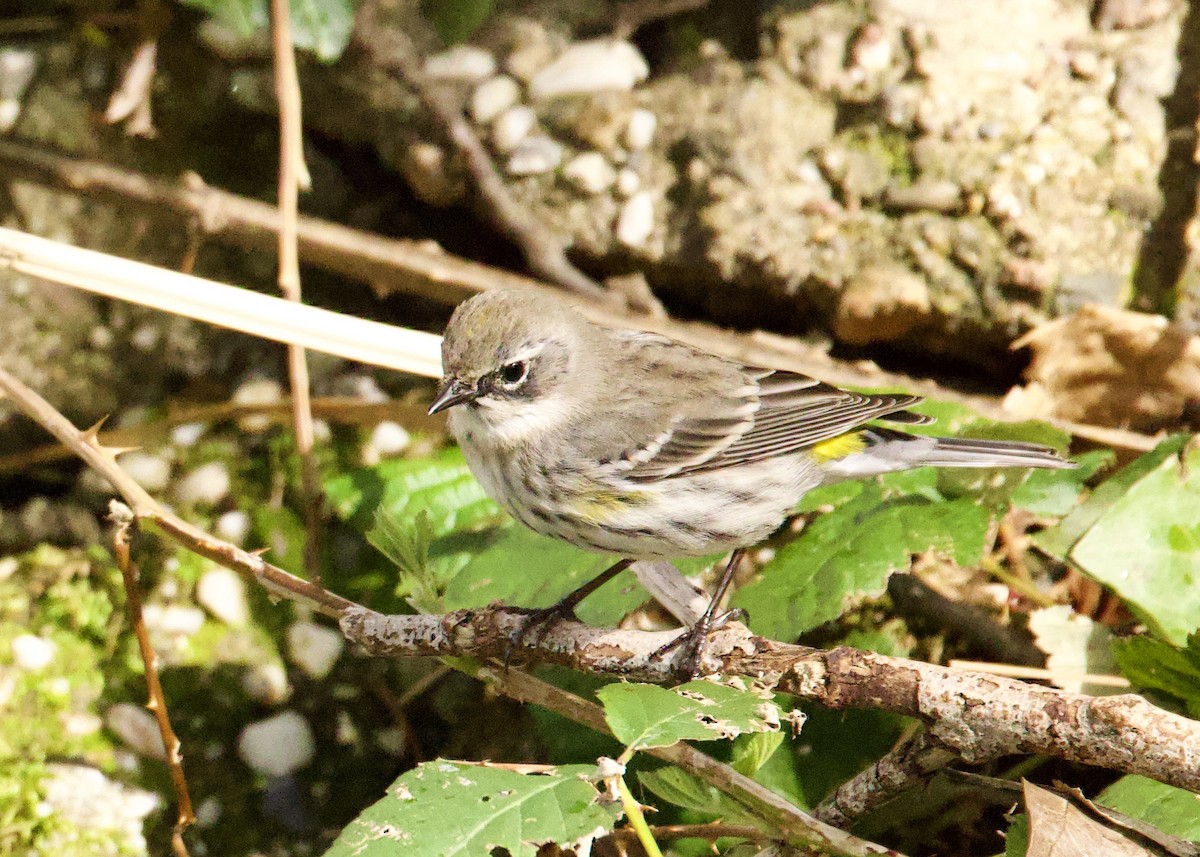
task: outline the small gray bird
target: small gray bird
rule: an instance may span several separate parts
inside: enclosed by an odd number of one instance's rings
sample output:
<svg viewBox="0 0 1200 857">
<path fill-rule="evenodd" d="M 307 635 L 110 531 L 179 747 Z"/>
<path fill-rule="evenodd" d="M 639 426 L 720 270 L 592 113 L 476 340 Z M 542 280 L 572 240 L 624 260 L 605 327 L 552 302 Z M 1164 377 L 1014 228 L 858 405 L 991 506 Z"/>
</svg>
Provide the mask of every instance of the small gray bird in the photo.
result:
<svg viewBox="0 0 1200 857">
<path fill-rule="evenodd" d="M 579 601 L 634 560 L 734 552 L 706 614 L 679 642 L 685 643 L 685 672 L 693 672 L 706 634 L 724 619 L 714 614 L 744 548 L 765 539 L 781 525 L 807 490 L 830 482 L 929 465 L 956 467 L 1072 467 L 1051 448 L 1027 443 L 916 436 L 873 424 L 924 424 L 931 420 L 906 410 L 922 400 L 910 395 L 871 395 L 842 390 L 801 374 L 742 365 L 655 334 L 599 327 L 556 298 L 515 290 L 492 290 L 469 299 L 455 310 L 442 341 L 443 381 L 429 412 L 451 409 L 449 425 L 471 469 L 489 495 L 528 528 L 584 548 L 627 558 L 547 611 L 535 611 L 521 633 L 570 613 Z"/>
</svg>

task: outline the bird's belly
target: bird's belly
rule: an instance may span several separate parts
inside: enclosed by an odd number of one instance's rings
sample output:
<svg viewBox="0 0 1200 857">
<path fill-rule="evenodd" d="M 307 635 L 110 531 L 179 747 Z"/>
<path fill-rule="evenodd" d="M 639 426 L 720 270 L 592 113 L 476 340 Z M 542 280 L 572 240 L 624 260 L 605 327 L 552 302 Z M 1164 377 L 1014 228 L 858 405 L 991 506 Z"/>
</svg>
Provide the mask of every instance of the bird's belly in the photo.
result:
<svg viewBox="0 0 1200 857">
<path fill-rule="evenodd" d="M 710 554 L 755 544 L 778 528 L 803 493 L 818 483 L 819 475 L 804 458 L 778 459 L 707 473 L 673 477 L 656 482 L 638 483 L 610 475 L 601 477 L 558 465 L 535 461 L 521 452 L 482 454 L 469 442 L 461 442 L 467 462 L 487 493 L 530 530 L 560 539 L 584 549 L 635 558 L 669 558 Z"/>
</svg>

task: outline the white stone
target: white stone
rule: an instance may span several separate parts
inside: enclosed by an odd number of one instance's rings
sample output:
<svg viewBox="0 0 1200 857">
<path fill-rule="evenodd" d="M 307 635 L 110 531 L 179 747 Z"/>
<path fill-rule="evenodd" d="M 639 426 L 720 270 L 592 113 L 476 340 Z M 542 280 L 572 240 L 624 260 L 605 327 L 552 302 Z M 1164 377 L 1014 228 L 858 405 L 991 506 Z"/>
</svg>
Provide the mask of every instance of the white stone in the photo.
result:
<svg viewBox="0 0 1200 857">
<path fill-rule="evenodd" d="M 244 381 L 234 392 L 230 400 L 236 405 L 253 408 L 272 405 L 283 399 L 283 388 L 279 382 L 271 378 L 258 377 Z M 240 418 L 238 422 L 239 427 L 248 432 L 263 432 L 271 425 L 271 418 L 264 414 L 252 414 Z"/>
<path fill-rule="evenodd" d="M 43 854 L 79 853 L 89 850 L 105 854 L 148 854 L 148 848 L 143 832 L 144 818 L 161 808 L 161 799 L 155 793 L 131 787 L 109 779 L 99 770 L 88 765 L 53 762 L 46 764 L 46 775 L 41 784 L 45 800 L 34 810 L 39 817 L 54 816 L 67 822 L 70 834 L 60 834 L 60 842 L 52 832 Z M 82 846 L 81 842 L 103 842 L 102 848 Z M 85 839 L 80 838 L 79 831 L 91 831 L 92 835 Z"/>
<path fill-rule="evenodd" d="M 573 44 L 548 65 L 535 74 L 530 83 L 530 95 L 537 101 L 566 95 L 590 93 L 611 90 L 632 90 L 634 86 L 649 75 L 649 67 L 638 49 L 626 40 L 598 39 Z"/>
<path fill-rule="evenodd" d="M 14 662 L 17 667 L 28 672 L 37 671 L 43 669 L 51 663 L 57 651 L 57 646 L 53 641 L 30 634 L 21 634 L 11 641 L 10 646 Z"/>
<path fill-rule="evenodd" d="M 176 426 L 171 432 L 171 439 L 173 444 L 181 448 L 189 448 L 197 443 L 207 430 L 207 426 L 202 423 L 187 423 Z"/>
<path fill-rule="evenodd" d="M 514 150 L 530 133 L 537 124 L 537 115 L 530 107 L 520 105 L 503 112 L 496 120 L 492 129 L 492 144 L 499 153 L 506 154 Z"/>
<path fill-rule="evenodd" d="M 154 716 L 144 707 L 129 703 L 119 703 L 112 706 L 105 715 L 106 725 L 125 745 L 139 756 L 161 760 L 166 759 L 166 752 L 158 724 Z"/>
<path fill-rule="evenodd" d="M 657 117 L 653 112 L 644 108 L 636 108 L 631 112 L 625 132 L 624 139 L 625 144 L 630 150 L 637 151 L 645 149 L 652 143 L 657 126 Z"/>
<path fill-rule="evenodd" d="M 153 603 L 144 606 L 143 615 L 147 628 L 154 634 L 187 637 L 199 631 L 205 620 L 204 612 L 198 608 L 186 605 L 165 605 Z"/>
<path fill-rule="evenodd" d="M 642 191 L 633 195 L 623 206 L 618 217 L 616 228 L 616 237 L 622 243 L 631 248 L 639 248 L 645 245 L 653 230 L 654 224 L 654 207 L 652 195 L 647 191 Z"/>
<path fill-rule="evenodd" d="M 196 468 L 186 475 L 175 487 L 175 497 L 182 506 L 190 506 L 198 504 L 214 505 L 227 496 L 231 486 L 231 479 L 226 465 L 218 461 L 213 461 Z"/>
<path fill-rule="evenodd" d="M 314 679 L 320 680 L 328 674 L 344 649 L 344 639 L 340 633 L 328 627 L 305 621 L 301 621 L 293 624 L 288 630 L 286 636 L 289 660 Z"/>
<path fill-rule="evenodd" d="M 0 558 L 0 581 L 5 580 L 13 575 L 19 568 L 20 564 L 17 558 L 9 556 Z"/>
<path fill-rule="evenodd" d="M 199 578 L 196 588 L 196 600 L 217 618 L 233 627 L 243 627 L 249 619 L 249 610 L 244 579 L 234 571 L 221 567 L 214 567 L 204 572 Z"/>
<path fill-rule="evenodd" d="M 567 163 L 563 170 L 563 176 L 574 186 L 587 194 L 600 194 L 610 189 L 616 180 L 617 173 L 605 156 L 598 152 L 590 151 L 576 156 Z"/>
<path fill-rule="evenodd" d="M 377 464 L 385 458 L 397 455 L 404 451 L 411 443 L 411 437 L 404 427 L 394 421 L 383 421 L 375 426 L 363 449 L 362 457 L 364 465 L 371 466 Z"/>
<path fill-rule="evenodd" d="M 506 165 L 507 172 L 514 176 L 537 175 L 553 171 L 561 164 L 564 153 L 563 146 L 549 137 L 542 135 L 533 135 L 525 138 L 513 151 Z"/>
<path fill-rule="evenodd" d="M 627 198 L 632 196 L 640 190 L 641 186 L 641 180 L 636 171 L 625 167 L 618 172 L 616 180 L 616 190 L 619 195 Z"/>
<path fill-rule="evenodd" d="M 490 52 L 478 47 L 467 45 L 458 45 L 443 52 L 429 56 L 424 63 L 424 70 L 429 76 L 439 79 L 472 82 L 482 81 L 492 76 L 496 70 L 496 60 Z"/>
<path fill-rule="evenodd" d="M 195 812 L 196 824 L 200 829 L 213 827 L 220 819 L 223 811 L 221 801 L 214 796 L 210 796 L 203 799 L 198 805 Z"/>
<path fill-rule="evenodd" d="M 473 92 L 470 102 L 470 115 L 477 124 L 488 124 L 506 110 L 518 103 L 520 96 L 520 88 L 516 81 L 506 75 L 500 75 L 482 82 Z"/>
<path fill-rule="evenodd" d="M 155 492 L 161 491 L 169 484 L 171 473 L 171 463 L 162 455 L 136 450 L 120 455 L 119 462 L 121 468 L 143 488 L 148 491 Z"/>
<path fill-rule="evenodd" d="M 239 755 L 246 764 L 257 772 L 267 776 L 282 777 L 308 765 L 314 756 L 315 746 L 311 728 L 303 716 L 293 710 L 286 710 L 269 718 L 249 725 L 243 729 L 238 741 Z"/>
<path fill-rule="evenodd" d="M 232 510 L 221 515 L 217 520 L 214 527 L 216 534 L 223 539 L 239 546 L 243 544 L 251 528 L 251 518 L 246 512 L 239 510 Z"/>
<path fill-rule="evenodd" d="M 255 665 L 244 674 L 241 682 L 243 689 L 254 700 L 265 705 L 277 705 L 286 700 L 292 693 L 285 670 L 281 664 L 274 662 Z"/>
</svg>

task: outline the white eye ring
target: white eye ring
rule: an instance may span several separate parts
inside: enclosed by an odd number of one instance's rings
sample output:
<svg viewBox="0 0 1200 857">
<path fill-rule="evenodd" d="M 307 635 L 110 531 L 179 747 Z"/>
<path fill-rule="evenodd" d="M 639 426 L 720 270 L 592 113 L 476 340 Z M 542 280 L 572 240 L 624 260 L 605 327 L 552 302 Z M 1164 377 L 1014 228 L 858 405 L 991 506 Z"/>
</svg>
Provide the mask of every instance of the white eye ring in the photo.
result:
<svg viewBox="0 0 1200 857">
<path fill-rule="evenodd" d="M 517 360 L 506 364 L 500 367 L 497 374 L 502 386 L 509 389 L 514 389 L 522 384 L 527 379 L 529 367 L 528 361 L 522 360 Z"/>
</svg>

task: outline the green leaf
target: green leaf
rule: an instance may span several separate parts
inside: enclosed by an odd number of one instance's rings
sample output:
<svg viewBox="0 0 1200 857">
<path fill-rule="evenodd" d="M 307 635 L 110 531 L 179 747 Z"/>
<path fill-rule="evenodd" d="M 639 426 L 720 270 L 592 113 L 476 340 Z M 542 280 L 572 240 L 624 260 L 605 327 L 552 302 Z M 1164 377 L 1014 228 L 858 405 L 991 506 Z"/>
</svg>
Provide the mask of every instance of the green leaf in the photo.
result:
<svg viewBox="0 0 1200 857">
<path fill-rule="evenodd" d="M 1065 561 L 1073 546 L 1097 521 L 1135 483 L 1158 466 L 1167 458 L 1176 454 L 1188 440 L 1187 435 L 1178 435 L 1166 439 L 1150 452 L 1140 457 L 1098 486 L 1086 500 L 1069 514 L 1055 527 L 1047 529 L 1035 535 L 1034 540 L 1037 546 L 1056 558 Z"/>
<path fill-rule="evenodd" d="M 423 14 L 446 44 L 450 45 L 466 40 L 483 22 L 494 9 L 494 0 L 424 0 L 421 7 Z"/>
<path fill-rule="evenodd" d="M 1166 642 L 1145 636 L 1133 637 L 1113 642 L 1114 654 L 1123 675 L 1138 689 L 1156 691 L 1176 698 L 1192 717 L 1200 718 L 1200 635 L 1194 634 L 1189 637 L 1187 648 L 1180 648 Z"/>
<path fill-rule="evenodd" d="M 738 736 L 734 742 L 731 765 L 734 769 L 746 776 L 754 776 L 770 759 L 783 743 L 785 737 L 782 731 L 770 731 Z"/>
<path fill-rule="evenodd" d="M 967 499 L 935 503 L 914 495 L 885 501 L 879 484 L 869 482 L 860 494 L 833 511 L 813 521 L 797 540 L 785 546 L 762 569 L 760 577 L 735 592 L 732 605 L 748 610 L 751 626 L 757 633 L 778 639 L 791 639 L 839 616 L 855 599 L 880 596 L 891 573 L 908 567 L 912 555 L 933 549 L 949 554 L 959 565 L 972 565 L 981 558 L 990 517 L 987 510 Z"/>
<path fill-rule="evenodd" d="M 1012 819 L 1005 835 L 1005 857 L 1025 857 L 1028 851 L 1029 837 L 1029 819 L 1027 815 L 1021 814 Z"/>
<path fill-rule="evenodd" d="M 522 774 L 509 770 L 444 761 L 425 763 L 401 776 L 389 789 L 387 796 L 364 811 L 344 829 L 326 855 L 330 857 L 388 857 L 401 853 L 410 857 L 473 857 L 504 849 L 513 857 L 535 857 L 542 843 L 566 844 L 610 830 L 618 817 L 618 806 L 599 803 L 597 790 L 586 778 L 596 773 L 595 766 L 577 765 L 560 767 L 543 774 Z"/>
<path fill-rule="evenodd" d="M 730 824 L 753 824 L 757 826 L 758 819 L 738 803 L 714 787 L 677 768 L 665 767 L 659 770 L 639 773 L 638 780 L 641 785 L 665 802 L 698 813 L 707 820 L 719 818 Z"/>
<path fill-rule="evenodd" d="M 1031 472 L 1025 482 L 1014 491 L 1011 498 L 1012 505 L 1038 515 L 1057 516 L 1065 515 L 1073 509 L 1087 481 L 1100 470 L 1110 466 L 1116 455 L 1109 450 L 1098 450 L 1082 454 L 1074 459 L 1079 466 L 1074 469 L 1039 469 Z"/>
<path fill-rule="evenodd" d="M 1183 644 L 1189 633 L 1200 627 L 1200 451 L 1194 451 L 1183 464 L 1174 456 L 1168 457 L 1129 488 L 1121 498 L 1116 499 L 1072 549 L 1070 558 L 1092 577 L 1116 590 L 1139 617 L 1172 642 Z"/>
<path fill-rule="evenodd" d="M 290 18 L 293 42 L 298 49 L 312 51 L 321 61 L 329 63 L 338 59 L 348 43 L 352 27 L 354 10 L 351 0 L 290 0 Z M 268 0 L 181 0 L 185 5 L 201 10 L 243 37 L 251 36 L 258 30 L 269 26 Z"/>
<path fill-rule="evenodd" d="M 682 740 L 712 740 L 731 737 L 748 732 L 761 732 L 778 730 L 780 712 L 769 695 L 702 680 L 698 680 L 670 689 L 645 684 L 615 683 L 601 689 L 596 693 L 604 707 L 606 720 L 617 739 L 631 749 L 637 750 L 670 745 Z"/>
<path fill-rule="evenodd" d="M 1127 775 L 1109 786 L 1095 799 L 1097 803 L 1145 822 L 1166 833 L 1191 841 L 1200 840 L 1200 796 L 1138 775 Z"/>
<path fill-rule="evenodd" d="M 472 557 L 448 585 L 446 591 L 446 606 L 449 610 L 483 605 L 495 600 L 522 607 L 547 607 L 609 568 L 619 557 L 583 551 L 557 539 L 538 535 L 522 526 L 511 526 L 503 531 L 485 548 Z M 591 595 L 579 606 L 577 613 L 582 621 L 597 625 L 612 625 L 650 598 L 630 572 L 625 571 Z"/>
<path fill-rule="evenodd" d="M 451 449 L 425 459 L 390 459 L 372 467 L 358 469 L 326 481 L 326 493 L 336 513 L 362 533 L 372 528 L 378 510 L 399 522 L 413 521 L 421 510 L 428 514 L 433 538 L 438 539 L 459 531 L 476 530 L 496 525 L 504 519 L 499 507 L 488 497 L 470 472 L 459 450 Z"/>
</svg>

